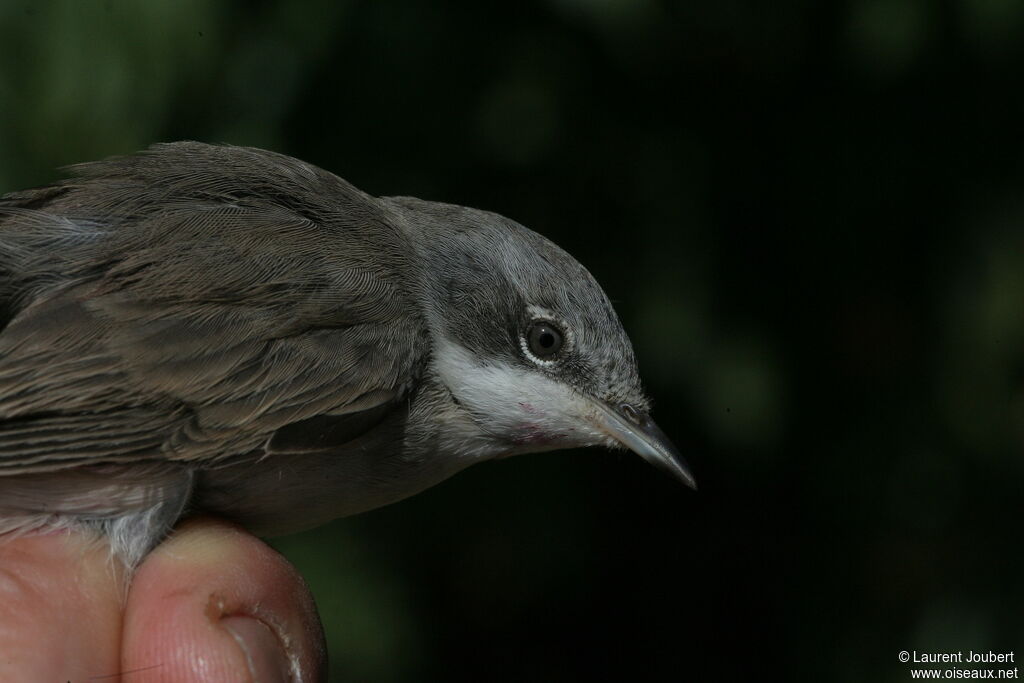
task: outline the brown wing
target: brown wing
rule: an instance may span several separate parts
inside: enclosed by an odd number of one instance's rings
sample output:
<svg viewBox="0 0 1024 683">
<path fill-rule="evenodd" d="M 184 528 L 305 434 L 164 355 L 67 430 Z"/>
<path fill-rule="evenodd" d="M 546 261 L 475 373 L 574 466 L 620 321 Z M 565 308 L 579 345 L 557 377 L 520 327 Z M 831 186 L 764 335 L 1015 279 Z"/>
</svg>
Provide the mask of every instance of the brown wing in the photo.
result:
<svg viewBox="0 0 1024 683">
<path fill-rule="evenodd" d="M 11 196 L 0 207 L 0 303 L 13 313 L 0 333 L 0 474 L 44 471 L 84 464 L 150 458 L 207 461 L 264 448 L 278 430 L 275 447 L 284 450 L 318 446 L 293 425 L 319 417 L 321 432 L 332 419 L 361 414 L 377 416 L 385 406 L 395 405 L 418 376 L 424 346 L 423 331 L 407 285 L 409 263 L 403 237 L 372 200 L 336 178 L 296 162 L 278 178 L 266 176 L 287 157 L 251 158 L 255 151 L 194 146 L 173 150 L 180 164 L 193 163 L 193 172 L 164 177 L 174 165 L 157 155 L 141 168 L 102 167 L 62 192 L 52 188 Z M 222 156 L 197 166 L 192 157 L 209 149 Z M 233 174 L 224 158 L 247 169 Z M 317 194 L 304 202 L 301 191 Z"/>
</svg>

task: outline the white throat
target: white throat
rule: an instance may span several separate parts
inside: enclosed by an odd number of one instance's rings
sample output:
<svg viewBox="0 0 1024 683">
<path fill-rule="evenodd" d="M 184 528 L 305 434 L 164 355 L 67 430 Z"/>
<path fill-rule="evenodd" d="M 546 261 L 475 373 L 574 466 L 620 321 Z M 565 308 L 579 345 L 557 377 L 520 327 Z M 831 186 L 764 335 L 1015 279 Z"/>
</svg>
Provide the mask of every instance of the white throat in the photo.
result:
<svg viewBox="0 0 1024 683">
<path fill-rule="evenodd" d="M 565 384 L 552 379 L 545 374 L 491 359 L 483 359 L 456 342 L 443 337 L 435 347 L 434 363 L 437 375 L 461 407 L 463 416 L 446 424 L 442 434 L 443 448 L 465 457 L 486 458 L 522 453 L 594 445 L 608 442 L 607 437 L 594 426 L 592 417 L 595 409 L 591 401 Z"/>
</svg>

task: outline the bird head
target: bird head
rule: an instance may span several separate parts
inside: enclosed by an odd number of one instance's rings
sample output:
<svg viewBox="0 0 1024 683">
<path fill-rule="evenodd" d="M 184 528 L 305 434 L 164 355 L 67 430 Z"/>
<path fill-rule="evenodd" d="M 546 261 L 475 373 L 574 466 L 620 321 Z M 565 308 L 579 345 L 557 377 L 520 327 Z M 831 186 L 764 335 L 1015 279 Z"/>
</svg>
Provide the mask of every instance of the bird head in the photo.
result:
<svg viewBox="0 0 1024 683">
<path fill-rule="evenodd" d="M 693 488 L 695 481 L 681 455 L 648 415 L 650 402 L 643 391 L 632 346 L 607 296 L 589 272 L 569 254 L 535 232 L 497 214 L 408 198 L 386 199 L 401 210 L 422 258 L 422 292 L 433 344 L 432 370 L 465 418 L 454 430 L 467 455 L 487 457 L 596 445 L 627 448 Z"/>
</svg>

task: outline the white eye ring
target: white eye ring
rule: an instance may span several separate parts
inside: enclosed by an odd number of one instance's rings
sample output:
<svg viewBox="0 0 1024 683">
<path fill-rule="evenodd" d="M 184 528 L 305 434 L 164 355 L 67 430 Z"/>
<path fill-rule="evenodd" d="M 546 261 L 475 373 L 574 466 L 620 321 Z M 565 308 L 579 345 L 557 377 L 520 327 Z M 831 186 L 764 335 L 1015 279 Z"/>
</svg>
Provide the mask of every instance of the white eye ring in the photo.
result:
<svg viewBox="0 0 1024 683">
<path fill-rule="evenodd" d="M 560 352 L 564 344 L 564 336 L 558 326 L 546 320 L 532 322 L 525 336 L 528 346 L 533 355 L 544 360 L 553 360 Z"/>
<path fill-rule="evenodd" d="M 535 306 L 530 306 L 528 312 L 531 317 L 531 322 L 523 334 L 519 338 L 521 350 L 526 357 L 536 364 L 545 367 L 550 367 L 556 365 L 572 346 L 573 338 L 572 332 L 561 317 L 546 309 Z M 543 349 L 549 344 L 556 347 L 548 354 L 544 354 Z"/>
</svg>

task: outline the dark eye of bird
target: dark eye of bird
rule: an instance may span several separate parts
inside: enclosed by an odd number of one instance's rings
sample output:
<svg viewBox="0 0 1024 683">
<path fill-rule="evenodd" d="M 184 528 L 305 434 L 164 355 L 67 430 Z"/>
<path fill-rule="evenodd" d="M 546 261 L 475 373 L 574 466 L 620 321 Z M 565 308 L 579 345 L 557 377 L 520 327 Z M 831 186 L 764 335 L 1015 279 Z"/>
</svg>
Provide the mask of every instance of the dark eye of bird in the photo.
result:
<svg viewBox="0 0 1024 683">
<path fill-rule="evenodd" d="M 530 327 L 527 338 L 530 350 L 535 356 L 541 359 L 550 359 L 560 351 L 563 345 L 563 336 L 560 330 L 548 322 L 536 322 Z"/>
</svg>

